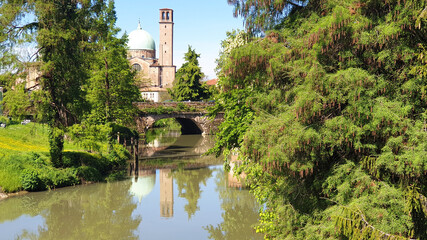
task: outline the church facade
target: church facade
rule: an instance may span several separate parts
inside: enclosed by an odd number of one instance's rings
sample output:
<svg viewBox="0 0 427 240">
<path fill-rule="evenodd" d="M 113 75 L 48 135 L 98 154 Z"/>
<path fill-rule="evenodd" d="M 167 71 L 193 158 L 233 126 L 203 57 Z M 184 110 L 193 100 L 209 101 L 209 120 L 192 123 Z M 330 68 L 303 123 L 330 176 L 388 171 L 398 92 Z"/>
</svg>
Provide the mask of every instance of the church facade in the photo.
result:
<svg viewBox="0 0 427 240">
<path fill-rule="evenodd" d="M 160 10 L 160 14 L 159 25 L 160 29 L 158 59 L 156 57 L 156 45 L 154 40 L 149 33 L 142 29 L 142 28 L 139 22 L 137 29 L 133 31 L 129 34 L 128 48 L 128 59 L 132 68 L 137 71 L 137 76 L 140 87 L 141 94 L 144 99 L 155 102 L 159 102 L 168 99 L 169 97 L 167 89 L 172 87 L 175 78 L 176 68 L 173 64 L 173 31 L 174 27 L 173 16 L 173 10 L 165 8 Z"/>
</svg>

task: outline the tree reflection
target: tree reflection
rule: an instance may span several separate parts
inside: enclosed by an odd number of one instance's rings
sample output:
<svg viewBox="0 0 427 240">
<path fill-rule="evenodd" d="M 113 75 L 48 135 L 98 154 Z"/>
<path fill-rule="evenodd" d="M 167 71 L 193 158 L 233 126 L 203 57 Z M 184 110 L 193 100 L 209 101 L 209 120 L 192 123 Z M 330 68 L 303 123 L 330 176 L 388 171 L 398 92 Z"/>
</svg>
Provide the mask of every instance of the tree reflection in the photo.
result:
<svg viewBox="0 0 427 240">
<path fill-rule="evenodd" d="M 173 172 L 173 177 L 176 182 L 179 191 L 178 196 L 186 199 L 188 203 L 183 207 L 187 213 L 189 219 L 199 210 L 198 201 L 201 195 L 200 184 L 203 183 L 206 187 L 206 182 L 212 175 L 212 170 L 208 168 L 201 168 L 203 169 L 192 170 L 188 170 L 180 169 Z"/>
<path fill-rule="evenodd" d="M 27 214 L 32 216 L 41 215 L 45 220 L 44 226 L 39 228 L 37 236 L 24 230 L 18 239 L 138 239 L 139 237 L 134 234 L 141 221 L 141 216 L 131 216 L 137 206 L 128 192 L 131 182 L 127 181 L 125 182 L 120 182 L 83 186 L 75 188 L 65 189 L 42 194 L 34 194 L 20 198 L 13 199 L 14 201 L 9 201 L 8 205 L 17 211 L 18 206 L 22 209 L 14 214 L 16 216 Z"/>
<path fill-rule="evenodd" d="M 216 226 L 210 225 L 203 228 L 209 232 L 209 239 L 254 239 L 263 239 L 262 234 L 256 234 L 252 226 L 258 222 L 260 206 L 252 195 L 248 190 L 244 190 L 233 188 L 229 188 L 227 183 L 228 179 L 224 170 L 218 169 L 216 173 L 224 177 L 216 177 L 216 190 L 219 194 L 221 201 L 221 207 L 224 211 L 222 214 L 223 222 Z"/>
</svg>

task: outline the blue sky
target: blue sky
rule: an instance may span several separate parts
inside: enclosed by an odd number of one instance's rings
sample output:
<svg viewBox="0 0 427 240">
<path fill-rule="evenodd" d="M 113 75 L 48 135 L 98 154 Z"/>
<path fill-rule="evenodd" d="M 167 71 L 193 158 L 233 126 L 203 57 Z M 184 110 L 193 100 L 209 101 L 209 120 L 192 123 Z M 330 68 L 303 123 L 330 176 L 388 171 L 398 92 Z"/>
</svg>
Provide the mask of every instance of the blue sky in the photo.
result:
<svg viewBox="0 0 427 240">
<path fill-rule="evenodd" d="M 174 10 L 174 63 L 179 69 L 184 61 L 183 58 L 188 49 L 189 44 L 200 54 L 199 63 L 204 73 L 211 79 L 216 77 L 214 69 L 216 68 L 215 60 L 218 56 L 221 41 L 226 38 L 226 32 L 235 29 L 244 29 L 242 18 L 233 18 L 233 6 L 228 5 L 226 0 L 123 0 L 116 0 L 115 3 L 118 21 L 117 26 L 122 29 L 122 34 L 125 30 L 128 34 L 137 28 L 138 20 L 140 19 L 142 28 L 151 34 L 156 43 L 156 49 L 158 49 L 159 29 L 159 9 L 164 8 L 170 8 Z"/>
</svg>

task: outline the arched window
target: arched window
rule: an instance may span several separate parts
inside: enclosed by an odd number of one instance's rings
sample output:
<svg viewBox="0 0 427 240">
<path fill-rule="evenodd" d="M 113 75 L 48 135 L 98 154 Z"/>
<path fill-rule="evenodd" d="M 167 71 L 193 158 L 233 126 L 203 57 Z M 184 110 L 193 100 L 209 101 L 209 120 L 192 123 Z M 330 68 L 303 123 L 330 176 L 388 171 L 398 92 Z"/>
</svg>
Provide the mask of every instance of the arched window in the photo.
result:
<svg viewBox="0 0 427 240">
<path fill-rule="evenodd" d="M 165 20 L 165 12 L 162 12 L 162 20 Z"/>
<path fill-rule="evenodd" d="M 136 63 L 132 65 L 132 69 L 138 71 L 138 72 L 141 71 L 142 68 L 141 67 L 139 64 Z"/>
<path fill-rule="evenodd" d="M 170 16 L 169 14 L 171 13 L 167 12 L 166 17 L 167 20 L 169 20 Z"/>
</svg>

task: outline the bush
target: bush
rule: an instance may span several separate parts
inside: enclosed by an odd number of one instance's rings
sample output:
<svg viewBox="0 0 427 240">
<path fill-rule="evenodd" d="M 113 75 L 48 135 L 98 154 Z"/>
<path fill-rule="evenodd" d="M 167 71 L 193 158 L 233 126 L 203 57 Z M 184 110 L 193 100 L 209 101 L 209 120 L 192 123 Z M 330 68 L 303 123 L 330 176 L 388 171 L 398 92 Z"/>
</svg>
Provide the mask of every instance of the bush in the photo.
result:
<svg viewBox="0 0 427 240">
<path fill-rule="evenodd" d="M 48 189 L 52 189 L 62 187 L 75 185 L 81 183 L 77 177 L 77 170 L 74 168 L 63 169 L 49 168 L 37 169 L 26 169 L 22 172 L 21 179 L 23 189 L 29 191 L 42 191 Z"/>
<path fill-rule="evenodd" d="M 33 169 L 25 169 L 22 173 L 21 177 L 21 181 L 23 189 L 29 191 L 42 191 L 47 189 L 46 185 L 43 181 L 38 171 L 37 171 Z"/>
<path fill-rule="evenodd" d="M 85 152 L 64 152 L 63 159 L 64 157 L 64 167 L 71 167 L 78 168 L 82 166 L 86 166 L 91 167 L 97 170 L 101 175 L 105 175 L 107 174 L 110 167 L 110 163 L 107 158 L 103 157 L 100 155 L 96 154 L 92 154 Z"/>
<path fill-rule="evenodd" d="M 77 168 L 77 176 L 80 178 L 82 178 L 87 181 L 103 181 L 102 176 L 98 170 L 96 168 L 88 166 L 79 166 L 81 167 Z"/>
<path fill-rule="evenodd" d="M 128 150 L 121 145 L 117 144 L 114 144 L 110 153 L 108 156 L 108 159 L 111 164 L 113 168 L 113 170 L 116 169 L 120 169 L 125 166 L 126 166 L 127 161 L 129 160 L 131 156 Z"/>
</svg>

